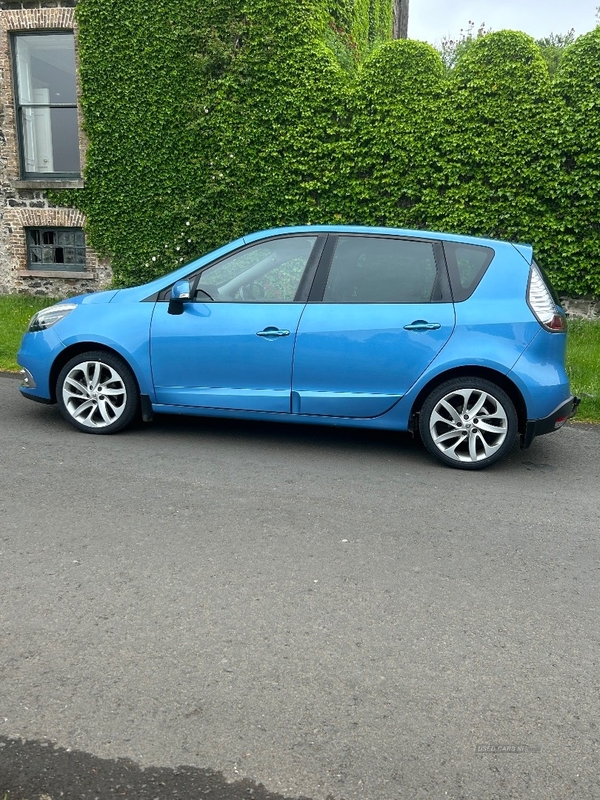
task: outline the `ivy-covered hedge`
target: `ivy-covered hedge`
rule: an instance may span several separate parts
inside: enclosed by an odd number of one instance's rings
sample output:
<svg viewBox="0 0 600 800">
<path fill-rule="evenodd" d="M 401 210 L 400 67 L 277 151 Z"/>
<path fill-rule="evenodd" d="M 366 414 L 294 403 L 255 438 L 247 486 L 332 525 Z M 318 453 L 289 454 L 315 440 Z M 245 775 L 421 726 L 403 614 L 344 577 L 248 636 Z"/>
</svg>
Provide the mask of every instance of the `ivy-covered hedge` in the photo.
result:
<svg viewBox="0 0 600 800">
<path fill-rule="evenodd" d="M 560 211 L 556 220 L 558 251 L 552 263 L 555 272 L 560 274 L 564 287 L 573 293 L 600 295 L 600 27 L 593 32 L 580 38 L 567 50 L 557 76 L 556 89 L 566 107 L 559 143 L 562 161 L 560 200 Z"/>
<path fill-rule="evenodd" d="M 468 50 L 451 74 L 441 108 L 442 127 L 437 146 L 439 171 L 431 186 L 431 194 L 423 211 L 428 226 L 433 228 L 534 243 L 539 259 L 552 270 L 554 265 L 552 249 L 557 233 L 554 223 L 559 207 L 562 156 L 558 144 L 563 116 L 562 107 L 552 88 L 545 63 L 532 39 L 524 34 L 512 32 L 500 32 L 483 38 Z"/>
<path fill-rule="evenodd" d="M 439 115 L 443 94 L 443 68 L 437 52 L 428 44 L 411 41 L 387 43 L 376 49 L 358 72 L 348 97 L 348 126 L 341 136 L 338 171 L 342 179 L 337 188 L 337 205 L 338 219 L 347 222 L 378 225 L 425 227 L 427 222 L 423 212 L 425 198 L 436 181 L 439 168 L 437 145 L 441 132 Z"/>
<path fill-rule="evenodd" d="M 112 259 L 116 285 L 142 281 L 169 270 L 189 258 L 250 231 L 285 224 L 343 222 L 440 229 L 531 242 L 560 290 L 572 294 L 600 294 L 600 30 L 580 38 L 570 49 L 553 84 L 534 41 L 523 34 L 503 31 L 477 39 L 447 78 L 438 53 L 426 43 L 389 40 L 392 22 L 390 0 L 210 0 L 80 0 L 77 8 L 85 127 L 89 140 L 85 190 L 60 196 L 60 202 L 79 205 L 86 214 L 89 243 Z"/>
</svg>

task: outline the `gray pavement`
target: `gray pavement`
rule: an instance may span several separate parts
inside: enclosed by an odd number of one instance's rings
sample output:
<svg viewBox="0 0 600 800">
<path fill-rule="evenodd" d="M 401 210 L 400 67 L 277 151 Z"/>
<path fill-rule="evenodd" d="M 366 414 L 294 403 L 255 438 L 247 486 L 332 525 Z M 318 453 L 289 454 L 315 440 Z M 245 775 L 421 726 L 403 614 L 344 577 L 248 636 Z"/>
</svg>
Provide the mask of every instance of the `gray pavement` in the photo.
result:
<svg viewBox="0 0 600 800">
<path fill-rule="evenodd" d="M 438 467 L 408 436 L 337 429 L 159 417 L 155 423 L 111 437 L 83 435 L 64 424 L 57 410 L 22 400 L 13 379 L 0 376 L 0 787 L 34 800 L 41 794 L 70 797 L 308 797 L 314 800 L 383 800 L 433 798 L 597 800 L 600 796 L 599 731 L 600 428 L 573 424 L 481 474 Z M 96 788 L 75 784 L 93 773 Z"/>
</svg>

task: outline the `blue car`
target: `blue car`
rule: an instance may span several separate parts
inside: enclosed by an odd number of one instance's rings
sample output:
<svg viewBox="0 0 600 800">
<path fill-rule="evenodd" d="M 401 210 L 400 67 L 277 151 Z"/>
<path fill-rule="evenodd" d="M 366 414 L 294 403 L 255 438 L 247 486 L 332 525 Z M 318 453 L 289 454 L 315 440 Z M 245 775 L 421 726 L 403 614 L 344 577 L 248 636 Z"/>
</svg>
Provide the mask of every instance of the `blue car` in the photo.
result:
<svg viewBox="0 0 600 800">
<path fill-rule="evenodd" d="M 579 401 L 571 394 L 565 369 L 566 319 L 529 246 L 448 234 L 397 229 L 335 226 L 305 226 L 269 230 L 245 236 L 147 285 L 74 297 L 37 313 L 30 322 L 17 357 L 23 373 L 21 394 L 35 401 L 57 404 L 66 421 L 85 433 L 106 434 L 121 430 L 139 416 L 149 422 L 156 412 L 333 425 L 418 432 L 428 452 L 450 467 L 478 470 L 502 459 L 520 436 L 521 447 L 528 447 L 535 436 L 559 429 L 574 413 Z"/>
</svg>

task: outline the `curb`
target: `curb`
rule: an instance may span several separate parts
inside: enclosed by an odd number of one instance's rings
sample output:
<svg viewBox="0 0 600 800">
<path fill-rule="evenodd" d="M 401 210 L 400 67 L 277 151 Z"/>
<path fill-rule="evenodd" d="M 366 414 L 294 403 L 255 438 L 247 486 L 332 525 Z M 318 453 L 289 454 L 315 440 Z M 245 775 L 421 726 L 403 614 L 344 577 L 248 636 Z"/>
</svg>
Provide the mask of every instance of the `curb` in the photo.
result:
<svg viewBox="0 0 600 800">
<path fill-rule="evenodd" d="M 20 379 L 20 373 L 18 372 L 0 371 L 0 377 L 11 378 L 16 379 Z"/>
</svg>

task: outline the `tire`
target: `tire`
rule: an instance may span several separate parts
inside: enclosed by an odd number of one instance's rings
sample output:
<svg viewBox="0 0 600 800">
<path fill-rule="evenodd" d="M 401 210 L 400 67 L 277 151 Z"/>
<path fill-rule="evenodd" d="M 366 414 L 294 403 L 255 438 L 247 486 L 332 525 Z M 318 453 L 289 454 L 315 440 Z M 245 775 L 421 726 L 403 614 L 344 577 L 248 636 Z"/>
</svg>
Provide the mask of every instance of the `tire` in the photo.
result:
<svg viewBox="0 0 600 800">
<path fill-rule="evenodd" d="M 58 377 L 56 387 L 56 398 L 61 413 L 67 422 L 80 431 L 93 434 L 110 434 L 121 430 L 128 426 L 136 416 L 139 408 L 139 389 L 135 378 L 131 370 L 124 360 L 115 354 L 101 351 L 93 351 L 77 355 L 65 364 Z"/>
<path fill-rule="evenodd" d="M 490 381 L 473 377 L 465 377 L 447 381 L 432 391 L 425 401 L 420 412 L 419 427 L 421 438 L 428 451 L 442 463 L 453 468 L 474 470 L 485 468 L 506 456 L 513 446 L 518 432 L 518 420 L 514 404 L 502 389 Z"/>
</svg>

